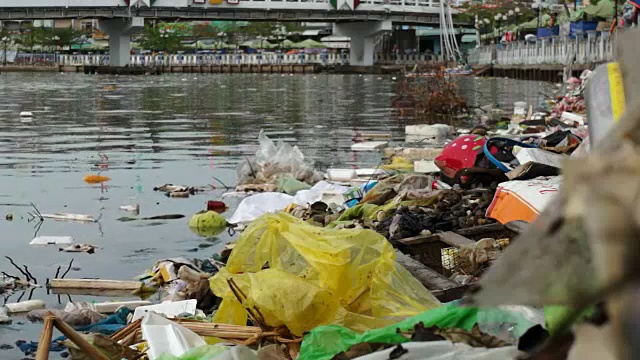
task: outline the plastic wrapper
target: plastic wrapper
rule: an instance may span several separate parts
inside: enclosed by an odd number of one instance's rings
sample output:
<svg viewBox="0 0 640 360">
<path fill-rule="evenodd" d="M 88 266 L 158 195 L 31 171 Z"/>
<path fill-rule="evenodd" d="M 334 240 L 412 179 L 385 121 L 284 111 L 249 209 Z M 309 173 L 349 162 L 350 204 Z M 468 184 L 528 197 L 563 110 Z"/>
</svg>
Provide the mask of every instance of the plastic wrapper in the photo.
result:
<svg viewBox="0 0 640 360">
<path fill-rule="evenodd" d="M 248 223 L 267 213 L 272 213 L 284 210 L 286 208 L 291 204 L 294 203 L 294 197 L 283 193 L 269 192 L 254 195 L 244 199 L 238 206 L 235 212 L 229 220 L 229 222 L 233 224 Z"/>
<path fill-rule="evenodd" d="M 231 278 L 248 297 L 244 305 L 259 308 L 269 326 L 286 325 L 293 334 L 299 335 L 321 324 L 339 324 L 351 329 L 362 331 L 387 325 L 440 305 L 439 301 L 417 280 L 396 262 L 393 247 L 384 237 L 372 231 L 363 229 L 339 230 L 314 227 L 284 212 L 273 215 L 266 215 L 258 219 L 245 230 L 236 244 L 225 269 L 210 279 L 212 291 L 224 300 L 213 321 L 226 323 L 245 324 L 247 319 L 246 311 L 230 290 L 227 280 Z M 265 264 L 269 265 L 270 269 L 262 270 Z"/>
<path fill-rule="evenodd" d="M 181 356 L 191 349 L 198 347 L 208 345 L 202 338 L 192 331 L 180 325 L 153 313 L 148 313 L 144 318 L 141 325 L 143 339 L 146 340 L 149 347 L 147 354 L 150 360 L 160 359 L 163 354 L 177 356 Z"/>
<path fill-rule="evenodd" d="M 260 146 L 254 158 L 240 163 L 237 169 L 238 179 L 238 185 L 253 184 L 275 184 L 281 176 L 285 175 L 293 178 L 299 181 L 312 185 L 323 179 L 323 174 L 315 171 L 311 165 L 305 162 L 305 157 L 297 146 L 292 146 L 284 142 L 280 141 L 276 144 L 261 131 L 258 137 Z"/>
</svg>

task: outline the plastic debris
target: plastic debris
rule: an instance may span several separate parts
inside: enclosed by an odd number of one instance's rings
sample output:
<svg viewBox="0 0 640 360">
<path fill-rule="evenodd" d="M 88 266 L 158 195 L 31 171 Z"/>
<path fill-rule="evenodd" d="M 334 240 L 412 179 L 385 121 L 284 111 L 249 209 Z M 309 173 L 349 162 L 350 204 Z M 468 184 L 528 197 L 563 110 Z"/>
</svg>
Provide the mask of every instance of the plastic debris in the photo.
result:
<svg viewBox="0 0 640 360">
<path fill-rule="evenodd" d="M 233 224 L 248 223 L 267 213 L 272 213 L 284 210 L 290 204 L 294 203 L 294 197 L 286 194 L 269 192 L 271 193 L 262 193 L 254 195 L 245 199 L 240 203 L 228 222 Z"/>
<path fill-rule="evenodd" d="M 228 281 L 234 281 L 247 297 L 247 306 L 256 306 L 265 317 L 265 321 L 271 326 L 285 325 L 294 334 L 300 334 L 319 325 L 331 323 L 341 323 L 350 328 L 363 330 L 391 323 L 407 315 L 419 313 L 427 309 L 439 306 L 439 301 L 403 268 L 395 263 L 395 255 L 392 247 L 385 238 L 369 230 L 337 230 L 318 228 L 307 224 L 287 214 L 266 215 L 254 222 L 242 233 L 225 267 L 210 280 L 213 293 L 224 299 L 213 321 L 225 323 L 244 324 L 247 316 L 245 310 L 231 290 Z M 262 270 L 264 263 L 269 263 L 270 269 Z M 357 307 L 349 306 L 357 300 Z"/>
<path fill-rule="evenodd" d="M 98 222 L 93 216 L 81 214 L 61 213 L 54 213 L 52 214 L 41 214 L 42 217 L 46 219 L 63 220 L 83 222 Z"/>
<path fill-rule="evenodd" d="M 70 236 L 37 236 L 28 244 L 33 245 L 65 245 L 72 244 L 75 240 Z"/>
<path fill-rule="evenodd" d="M 142 318 L 148 313 L 155 313 L 163 315 L 165 317 L 172 318 L 182 314 L 195 315 L 196 311 L 197 300 L 193 299 L 174 302 L 164 302 L 159 304 L 137 307 L 134 311 L 132 321 Z"/>
<path fill-rule="evenodd" d="M 202 338 L 192 331 L 178 324 L 152 313 L 147 313 L 142 322 L 142 335 L 144 340 L 146 340 L 149 348 L 147 354 L 150 360 L 159 359 L 162 354 L 167 354 L 175 356 L 180 356 L 194 348 L 207 345 Z"/>
<path fill-rule="evenodd" d="M 208 237 L 215 236 L 223 232 L 227 227 L 227 220 L 216 211 L 202 211 L 193 215 L 189 221 L 189 227 L 191 231 L 201 236 Z"/>
<path fill-rule="evenodd" d="M 88 175 L 83 178 L 83 181 L 89 184 L 98 184 L 110 181 L 111 179 L 112 178 L 106 176 L 100 175 L 90 174 L 92 175 Z"/>
<path fill-rule="evenodd" d="M 96 246 L 89 244 L 76 244 L 67 247 L 61 248 L 58 250 L 64 252 L 79 253 L 86 253 L 91 254 L 95 253 Z"/>
</svg>

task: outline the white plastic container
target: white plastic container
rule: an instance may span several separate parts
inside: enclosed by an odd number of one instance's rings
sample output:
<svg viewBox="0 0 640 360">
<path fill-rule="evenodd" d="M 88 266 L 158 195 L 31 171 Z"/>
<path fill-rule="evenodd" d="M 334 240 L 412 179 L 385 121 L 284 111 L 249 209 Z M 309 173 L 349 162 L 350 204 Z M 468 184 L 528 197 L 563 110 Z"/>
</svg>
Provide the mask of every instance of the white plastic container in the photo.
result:
<svg viewBox="0 0 640 360">
<path fill-rule="evenodd" d="M 388 142 L 384 141 L 369 141 L 371 142 L 366 142 L 356 143 L 351 146 L 351 150 L 354 151 L 375 151 L 383 148 L 387 146 L 388 146 Z"/>
<path fill-rule="evenodd" d="M 449 125 L 441 124 L 436 124 L 432 125 L 410 125 L 405 127 L 405 142 L 409 143 L 434 144 L 442 144 L 449 138 L 452 133 L 452 129 Z"/>
<path fill-rule="evenodd" d="M 356 170 L 352 169 L 327 169 L 327 176 L 330 181 L 343 182 L 347 182 L 357 177 L 358 176 Z"/>
<path fill-rule="evenodd" d="M 440 170 L 435 164 L 433 160 L 420 160 L 414 162 L 414 172 L 419 173 L 430 173 L 439 172 Z"/>
<path fill-rule="evenodd" d="M 45 308 L 45 303 L 41 300 L 29 300 L 25 301 L 16 303 L 11 303 L 5 304 L 5 308 L 9 314 L 18 313 L 28 312 L 32 310 L 41 309 Z"/>
</svg>

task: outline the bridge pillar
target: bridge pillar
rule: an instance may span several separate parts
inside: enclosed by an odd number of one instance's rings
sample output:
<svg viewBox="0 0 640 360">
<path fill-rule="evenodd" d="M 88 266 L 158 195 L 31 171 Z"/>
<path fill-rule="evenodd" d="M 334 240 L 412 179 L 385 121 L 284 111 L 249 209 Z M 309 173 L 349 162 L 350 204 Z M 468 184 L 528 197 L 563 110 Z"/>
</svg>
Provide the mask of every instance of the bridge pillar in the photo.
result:
<svg viewBox="0 0 640 360">
<path fill-rule="evenodd" d="M 109 64 L 116 67 L 125 66 L 130 64 L 131 36 L 144 28 L 144 18 L 138 17 L 134 17 L 130 18 L 99 19 L 98 28 L 103 32 L 109 36 Z"/>
<path fill-rule="evenodd" d="M 374 65 L 374 59 L 375 43 L 376 37 L 380 36 L 382 33 L 392 31 L 392 22 L 387 20 L 382 21 L 353 22 L 345 23 L 338 23 L 334 24 L 334 34 L 340 36 L 346 36 L 350 37 L 351 44 L 350 53 L 350 65 L 357 66 L 370 66 Z"/>
</svg>

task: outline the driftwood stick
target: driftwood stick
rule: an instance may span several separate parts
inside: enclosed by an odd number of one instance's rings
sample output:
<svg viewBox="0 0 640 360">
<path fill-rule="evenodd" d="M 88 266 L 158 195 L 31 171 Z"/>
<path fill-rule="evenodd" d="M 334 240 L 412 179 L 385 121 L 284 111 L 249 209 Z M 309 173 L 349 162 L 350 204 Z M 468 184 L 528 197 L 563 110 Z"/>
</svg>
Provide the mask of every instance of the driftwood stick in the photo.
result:
<svg viewBox="0 0 640 360">
<path fill-rule="evenodd" d="M 92 359 L 101 360 L 111 360 L 101 352 L 94 347 L 88 342 L 77 332 L 70 326 L 65 322 L 59 319 L 54 318 L 54 326 L 73 343 L 77 346 Z"/>
<path fill-rule="evenodd" d="M 15 263 L 13 259 L 8 256 L 5 256 L 10 262 L 20 273 L 24 275 L 27 281 L 31 280 L 28 274 L 28 273 L 23 270 Z"/>
<path fill-rule="evenodd" d="M 48 360 L 49 356 L 51 341 L 52 343 L 52 338 L 54 322 L 55 317 L 50 313 L 45 316 L 44 321 L 43 331 L 40 337 L 36 355 L 36 360 Z"/>
<path fill-rule="evenodd" d="M 63 279 L 68 273 L 71 269 L 74 259 L 72 258 L 66 270 L 62 275 L 61 278 Z"/>
</svg>

